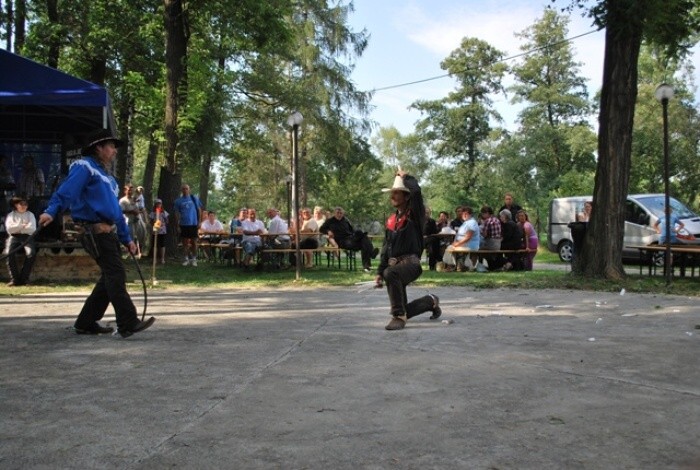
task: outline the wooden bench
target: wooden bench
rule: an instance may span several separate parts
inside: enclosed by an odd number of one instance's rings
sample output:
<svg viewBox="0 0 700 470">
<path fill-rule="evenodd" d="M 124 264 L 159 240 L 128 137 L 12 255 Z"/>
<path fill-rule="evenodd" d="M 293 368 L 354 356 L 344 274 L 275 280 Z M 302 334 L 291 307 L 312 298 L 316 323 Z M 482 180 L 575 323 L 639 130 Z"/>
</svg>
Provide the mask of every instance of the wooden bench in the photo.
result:
<svg viewBox="0 0 700 470">
<path fill-rule="evenodd" d="M 679 273 L 680 277 L 686 277 L 686 269 L 690 268 L 690 277 L 695 277 L 695 268 L 698 267 L 698 272 L 700 275 L 700 245 L 671 245 L 670 249 L 672 256 L 671 274 L 673 274 L 675 265 L 679 267 Z M 634 245 L 627 247 L 639 250 L 640 256 L 639 274 L 642 275 L 643 269 L 645 262 L 648 268 L 648 276 L 656 275 L 657 266 L 665 269 L 665 265 L 660 266 L 656 264 L 657 254 L 665 255 L 666 249 L 666 245 Z M 678 264 L 674 259 L 678 259 Z M 663 255 L 660 259 L 663 260 Z"/>
<path fill-rule="evenodd" d="M 483 257 L 487 257 L 495 255 L 525 255 L 537 250 L 526 249 L 510 250 L 471 250 L 460 247 L 454 249 L 450 251 L 456 255 L 469 255 L 473 254 L 477 255 L 480 259 Z"/>
</svg>

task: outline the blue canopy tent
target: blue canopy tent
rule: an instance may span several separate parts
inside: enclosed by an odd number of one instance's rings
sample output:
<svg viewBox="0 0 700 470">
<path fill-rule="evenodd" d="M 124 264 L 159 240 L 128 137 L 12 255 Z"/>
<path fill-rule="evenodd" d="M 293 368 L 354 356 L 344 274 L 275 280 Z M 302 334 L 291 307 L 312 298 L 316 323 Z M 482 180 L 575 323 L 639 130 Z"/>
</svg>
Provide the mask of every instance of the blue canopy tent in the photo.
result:
<svg viewBox="0 0 700 470">
<path fill-rule="evenodd" d="M 0 50 L 0 143 L 24 143 L 55 144 L 79 146 L 84 135 L 97 128 L 115 129 L 109 96 L 105 88 L 1 49 Z"/>
<path fill-rule="evenodd" d="M 0 154 L 6 157 L 4 163 L 17 183 L 22 174 L 24 157 L 31 156 L 36 166 L 41 169 L 45 177 L 44 194 L 30 199 L 30 209 L 37 213 L 43 209 L 48 198 L 66 172 L 70 161 L 79 157 L 87 135 L 98 127 L 116 131 L 108 92 L 105 88 L 4 50 L 0 48 Z M 0 192 L 0 215 L 8 211 L 7 200 L 13 193 L 11 188 Z M 60 226 L 56 220 L 54 230 L 43 229 L 42 233 L 51 238 L 59 238 Z"/>
</svg>

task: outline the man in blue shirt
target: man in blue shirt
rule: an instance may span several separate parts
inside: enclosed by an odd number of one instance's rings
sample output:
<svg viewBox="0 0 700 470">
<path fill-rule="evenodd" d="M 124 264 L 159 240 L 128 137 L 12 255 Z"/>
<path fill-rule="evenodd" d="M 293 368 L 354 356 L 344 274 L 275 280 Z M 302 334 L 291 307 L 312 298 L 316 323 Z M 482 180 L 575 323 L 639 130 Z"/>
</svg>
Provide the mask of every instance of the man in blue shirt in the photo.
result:
<svg viewBox="0 0 700 470">
<path fill-rule="evenodd" d="M 191 265 L 197 267 L 197 252 L 198 230 L 202 217 L 203 204 L 199 198 L 191 194 L 189 185 L 183 184 L 181 189 L 182 193 L 181 197 L 175 200 L 174 205 L 174 212 L 185 254 L 185 259 L 183 266 Z"/>
<path fill-rule="evenodd" d="M 684 224 L 680 220 L 677 215 L 673 213 L 671 208 L 666 207 L 665 212 L 655 223 L 655 227 L 660 236 L 659 239 L 659 244 L 662 245 L 666 243 L 666 214 L 670 212 L 670 244 L 678 244 L 679 240 L 677 237 L 678 232 L 684 228 Z"/>
<path fill-rule="evenodd" d="M 126 273 L 121 258 L 120 242 L 128 247 L 131 254 L 135 254 L 136 246 L 131 237 L 118 201 L 119 186 L 110 171 L 117 154 L 116 148 L 124 143 L 103 128 L 92 133 L 84 150 L 85 156 L 71 165 L 67 178 L 50 199 L 47 209 L 39 218 L 39 225 L 43 227 L 51 223 L 56 216 L 66 210 L 70 210 L 75 223 L 84 228 L 85 232 L 81 237 L 81 241 L 87 252 L 95 258 L 101 270 L 101 276 L 86 301 L 74 325 L 77 334 L 94 334 L 111 333 L 114 328 L 101 326 L 98 321 L 102 319 L 110 302 L 114 307 L 118 333 L 123 337 L 128 337 L 151 326 L 155 320 L 154 316 L 142 322 L 138 319 L 136 309 L 126 289 Z"/>
</svg>

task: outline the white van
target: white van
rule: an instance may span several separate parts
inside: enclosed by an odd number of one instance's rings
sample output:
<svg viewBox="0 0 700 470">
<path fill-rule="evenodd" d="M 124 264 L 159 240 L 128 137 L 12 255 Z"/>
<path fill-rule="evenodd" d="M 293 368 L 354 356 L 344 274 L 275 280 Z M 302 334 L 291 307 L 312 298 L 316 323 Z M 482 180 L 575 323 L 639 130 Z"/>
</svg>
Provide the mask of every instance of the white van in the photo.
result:
<svg viewBox="0 0 700 470">
<path fill-rule="evenodd" d="M 645 245 L 658 242 L 659 236 L 654 227 L 658 218 L 663 216 L 663 210 L 665 199 L 664 194 L 639 194 L 627 196 L 625 211 L 625 223 L 624 246 L 639 245 Z M 550 204 L 548 231 L 548 249 L 559 254 L 561 260 L 567 262 L 571 261 L 573 253 L 573 241 L 568 224 L 576 220 L 576 215 L 583 212 L 584 203 L 592 200 L 592 196 L 579 196 L 553 199 Z M 683 223 L 688 232 L 700 238 L 700 218 L 683 204 L 674 198 L 670 198 L 670 204 L 674 213 Z M 639 259 L 639 250 L 623 248 L 623 259 Z"/>
</svg>

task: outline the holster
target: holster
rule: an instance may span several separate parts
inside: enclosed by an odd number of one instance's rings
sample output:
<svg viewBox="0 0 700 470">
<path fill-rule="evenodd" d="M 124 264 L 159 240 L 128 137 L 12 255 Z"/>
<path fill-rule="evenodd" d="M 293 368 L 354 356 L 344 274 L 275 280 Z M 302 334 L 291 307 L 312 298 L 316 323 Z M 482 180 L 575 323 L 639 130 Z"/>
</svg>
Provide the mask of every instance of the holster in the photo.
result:
<svg viewBox="0 0 700 470">
<path fill-rule="evenodd" d="M 78 240 L 84 249 L 93 259 L 98 260 L 100 256 L 99 250 L 95 241 L 93 227 L 98 224 L 76 224 L 76 228 L 78 233 Z"/>
</svg>

